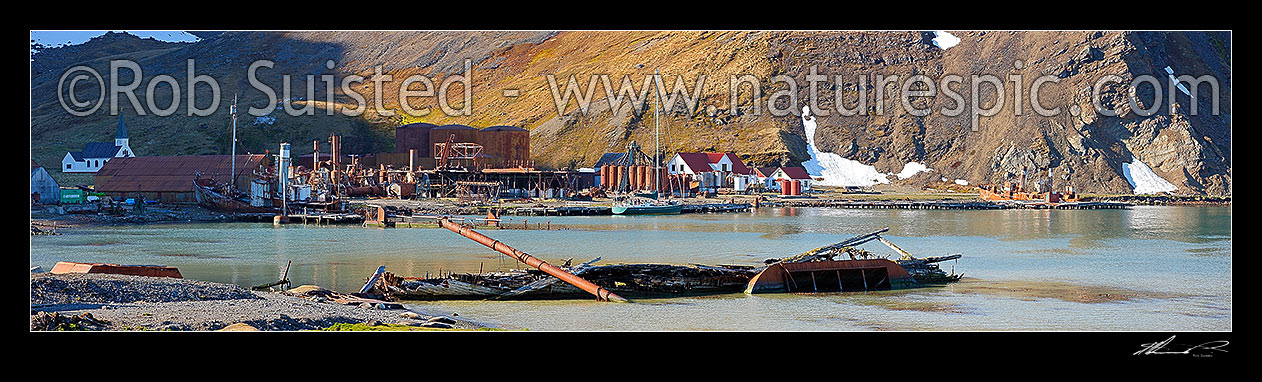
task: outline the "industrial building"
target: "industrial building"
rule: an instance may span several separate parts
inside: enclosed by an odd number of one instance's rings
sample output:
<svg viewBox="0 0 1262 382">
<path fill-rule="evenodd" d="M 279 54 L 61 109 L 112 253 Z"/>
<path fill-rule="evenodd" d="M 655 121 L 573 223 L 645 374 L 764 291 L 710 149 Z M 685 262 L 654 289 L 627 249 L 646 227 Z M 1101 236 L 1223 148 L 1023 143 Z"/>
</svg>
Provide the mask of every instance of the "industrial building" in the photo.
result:
<svg viewBox="0 0 1262 382">
<path fill-rule="evenodd" d="M 477 143 L 483 145 L 483 154 L 486 156 L 488 167 L 534 167 L 530 165 L 530 136 L 529 131 L 523 128 L 510 126 L 492 126 L 480 130 L 477 135 Z"/>
<path fill-rule="evenodd" d="M 60 193 L 60 187 L 47 171 L 44 167 L 31 160 L 31 183 L 30 188 L 32 204 L 50 204 L 58 202 Z"/>
<path fill-rule="evenodd" d="M 397 127 L 395 131 L 396 135 L 396 153 L 405 153 L 411 150 L 415 150 L 418 155 L 425 157 L 430 156 L 432 147 L 430 143 L 430 130 L 438 126 L 428 123 L 414 123 Z"/>
<path fill-rule="evenodd" d="M 411 164 L 426 168 L 434 168 L 440 165 L 444 155 L 462 167 L 479 168 L 533 167 L 530 161 L 530 132 L 524 128 L 509 126 L 491 126 L 480 130 L 469 126 L 455 124 L 439 126 L 427 123 L 413 123 L 396 128 L 396 147 L 394 153 L 377 153 L 371 162 L 375 164 L 386 164 L 400 167 Z M 451 147 L 445 146 L 448 142 L 452 143 Z M 460 148 L 459 152 L 452 152 L 456 148 Z M 445 152 L 439 148 L 449 148 Z"/>
<path fill-rule="evenodd" d="M 167 203 L 196 203 L 192 182 L 199 176 L 223 183 L 229 182 L 229 178 L 235 178 L 235 187 L 245 193 L 249 193 L 251 183 L 259 174 L 265 171 L 266 155 L 256 154 L 254 155 L 237 155 L 235 163 L 235 175 L 233 171 L 233 155 L 180 156 L 164 156 L 117 158 L 105 164 L 96 174 L 94 179 L 95 190 L 115 199 L 122 199 L 142 197 L 146 200 L 154 200 Z"/>
</svg>

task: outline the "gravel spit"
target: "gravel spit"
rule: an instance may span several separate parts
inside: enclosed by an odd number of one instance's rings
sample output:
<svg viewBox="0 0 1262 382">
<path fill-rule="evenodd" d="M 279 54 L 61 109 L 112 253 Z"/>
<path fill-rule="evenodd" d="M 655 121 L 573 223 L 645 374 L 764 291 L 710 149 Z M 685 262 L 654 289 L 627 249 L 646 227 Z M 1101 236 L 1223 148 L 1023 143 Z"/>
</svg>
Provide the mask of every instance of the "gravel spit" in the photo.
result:
<svg viewBox="0 0 1262 382">
<path fill-rule="evenodd" d="M 480 324 L 400 309 L 386 310 L 330 302 L 317 302 L 281 293 L 252 291 L 236 285 L 184 279 L 103 274 L 31 274 L 31 330 L 57 330 L 44 323 L 62 321 L 88 313 L 92 323 L 77 326 L 85 330 L 127 331 L 126 330 L 218 331 L 234 324 L 244 324 L 263 331 L 319 330 L 338 323 L 407 324 L 407 325 L 422 326 L 432 322 L 450 323 L 453 328 L 472 329 L 482 327 Z M 56 312 L 63 320 L 53 320 L 49 316 Z"/>
</svg>

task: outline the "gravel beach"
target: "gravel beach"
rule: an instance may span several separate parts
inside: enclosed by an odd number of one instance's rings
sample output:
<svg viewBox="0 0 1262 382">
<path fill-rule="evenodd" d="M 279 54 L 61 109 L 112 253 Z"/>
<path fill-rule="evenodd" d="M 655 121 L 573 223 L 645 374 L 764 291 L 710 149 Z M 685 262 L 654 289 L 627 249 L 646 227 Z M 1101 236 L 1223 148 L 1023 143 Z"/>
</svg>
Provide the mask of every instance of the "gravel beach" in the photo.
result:
<svg viewBox="0 0 1262 382">
<path fill-rule="evenodd" d="M 252 291 L 236 285 L 186 279 L 100 274 L 63 274 L 31 273 L 31 331 L 62 329 L 120 331 L 141 330 L 214 331 L 218 330 L 277 331 L 319 330 L 338 324 L 399 324 L 437 328 L 476 329 L 484 326 L 456 318 L 427 315 L 402 309 L 380 309 L 376 307 L 345 305 L 280 292 Z"/>
</svg>

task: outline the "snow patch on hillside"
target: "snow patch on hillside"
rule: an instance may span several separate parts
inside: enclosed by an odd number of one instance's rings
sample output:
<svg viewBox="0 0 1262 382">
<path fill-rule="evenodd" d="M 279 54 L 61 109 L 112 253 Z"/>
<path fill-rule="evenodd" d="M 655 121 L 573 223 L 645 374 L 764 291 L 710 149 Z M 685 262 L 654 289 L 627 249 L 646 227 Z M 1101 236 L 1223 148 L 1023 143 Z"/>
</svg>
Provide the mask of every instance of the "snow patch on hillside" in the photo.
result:
<svg viewBox="0 0 1262 382">
<path fill-rule="evenodd" d="M 1170 183 L 1153 172 L 1152 169 L 1145 164 L 1136 157 L 1132 157 L 1132 163 L 1123 163 L 1123 174 L 1132 187 L 1134 194 L 1150 194 L 1176 191 L 1177 187 Z"/>
<path fill-rule="evenodd" d="M 933 172 L 933 169 L 929 168 L 921 163 L 912 161 L 914 162 L 908 162 L 900 172 L 896 176 L 900 179 L 906 179 L 911 177 L 921 172 Z"/>
<path fill-rule="evenodd" d="M 844 158 L 834 153 L 820 152 L 815 143 L 815 132 L 817 125 L 815 118 L 811 115 L 808 106 L 804 106 L 802 118 L 807 138 L 808 151 L 811 157 L 809 161 L 803 162 L 803 166 L 812 177 L 820 178 L 824 180 L 814 182 L 818 185 L 833 186 L 850 186 L 865 187 L 880 183 L 888 185 L 887 175 L 877 171 L 874 167 L 850 159 Z"/>
<path fill-rule="evenodd" d="M 944 50 L 952 47 L 958 44 L 961 40 L 953 35 L 944 31 L 934 31 L 936 37 L 932 40 L 934 45 L 939 47 Z"/>
</svg>

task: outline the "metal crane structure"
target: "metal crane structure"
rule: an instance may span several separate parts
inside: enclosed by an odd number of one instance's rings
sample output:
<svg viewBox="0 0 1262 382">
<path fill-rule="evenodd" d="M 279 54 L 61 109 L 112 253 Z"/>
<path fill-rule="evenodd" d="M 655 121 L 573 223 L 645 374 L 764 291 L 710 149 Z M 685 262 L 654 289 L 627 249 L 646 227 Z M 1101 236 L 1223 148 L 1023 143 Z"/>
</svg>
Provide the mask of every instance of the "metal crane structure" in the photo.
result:
<svg viewBox="0 0 1262 382">
<path fill-rule="evenodd" d="M 633 141 L 628 144 L 626 154 L 608 164 L 614 166 L 626 166 L 623 168 L 634 168 L 634 166 L 653 165 L 656 167 L 654 158 L 644 153 L 637 142 Z M 614 191 L 623 192 L 627 192 L 632 191 L 632 174 L 627 171 L 619 171 L 619 179 Z"/>
<path fill-rule="evenodd" d="M 473 161 L 475 168 L 477 158 L 482 155 L 483 146 L 479 144 L 466 142 L 453 142 L 456 138 L 455 134 L 451 134 L 445 143 L 435 143 L 434 151 L 438 169 L 449 170 L 458 166 L 452 166 L 451 160 L 464 160 Z"/>
</svg>

